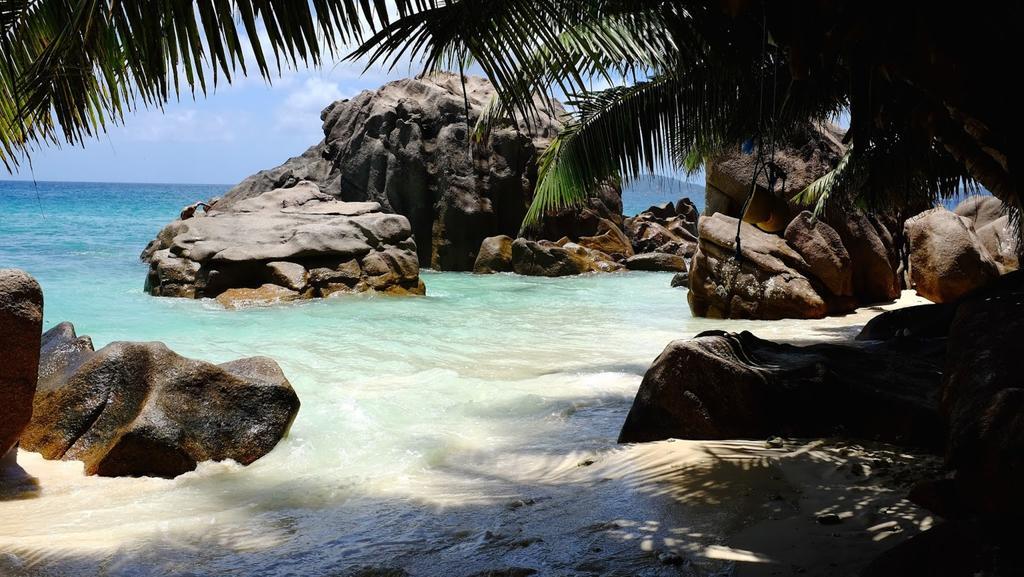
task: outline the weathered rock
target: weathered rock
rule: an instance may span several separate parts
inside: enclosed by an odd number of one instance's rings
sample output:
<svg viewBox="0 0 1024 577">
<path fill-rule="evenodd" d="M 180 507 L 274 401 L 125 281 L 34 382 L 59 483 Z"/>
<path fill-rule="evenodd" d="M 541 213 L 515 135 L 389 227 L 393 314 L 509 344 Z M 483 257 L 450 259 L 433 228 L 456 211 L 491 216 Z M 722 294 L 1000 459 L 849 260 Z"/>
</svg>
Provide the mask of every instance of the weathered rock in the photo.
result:
<svg viewBox="0 0 1024 577">
<path fill-rule="evenodd" d="M 304 290 L 308 284 L 308 273 L 304 267 L 300 264 L 286 261 L 275 261 L 266 264 L 270 276 L 276 285 L 295 291 L 300 292 Z"/>
<path fill-rule="evenodd" d="M 839 235 L 833 228 L 821 221 L 812 221 L 811 212 L 803 211 L 789 223 L 785 231 L 784 238 L 803 258 L 810 268 L 811 272 L 835 296 L 853 296 L 853 275 L 850 256 Z"/>
<path fill-rule="evenodd" d="M 789 201 L 815 180 L 833 168 L 847 148 L 842 144 L 843 132 L 833 125 L 810 123 L 794 131 L 786 142 L 780 142 L 772 161 L 785 172 L 785 181 L 777 182 L 774 196 L 769 190 L 766 174 L 759 170 L 756 190 L 745 215 L 745 220 L 768 232 L 782 232 L 793 216 L 801 210 Z M 757 154 L 745 154 L 738 148 L 709 161 L 706 170 L 706 193 L 705 214 L 710 216 L 718 212 L 731 216 L 737 216 L 750 191 L 755 169 Z"/>
<path fill-rule="evenodd" d="M 686 198 L 682 198 L 674 205 L 667 203 L 659 207 L 652 207 L 637 215 L 624 220 L 623 224 L 625 233 L 632 243 L 634 253 L 663 252 L 675 254 L 688 258 L 692 257 L 696 249 L 697 235 L 697 224 L 699 216 L 693 203 Z"/>
<path fill-rule="evenodd" d="M 487 274 L 512 271 L 512 247 L 513 239 L 505 235 L 501 235 L 484 239 L 478 252 L 473 272 L 479 274 Z"/>
<path fill-rule="evenodd" d="M 346 292 L 377 291 L 391 293 L 422 294 L 415 248 L 408 221 L 401 215 L 381 213 L 377 202 L 346 203 L 320 192 L 314 183 L 302 182 L 290 188 L 274 190 L 230 203 L 218 203 L 205 214 L 167 225 L 142 256 L 151 262 L 146 289 L 154 295 L 194 298 L 212 297 L 235 306 L 243 302 L 259 303 L 325 296 L 339 291 L 339 284 L 346 284 Z"/>
<path fill-rule="evenodd" d="M 621 229 L 623 225 L 621 190 L 617 184 L 606 183 L 597 187 L 581 208 L 568 208 L 552 211 L 545 214 L 539 223 L 524 231 L 524 236 L 530 240 L 557 239 L 564 236 L 575 239 L 602 234 L 601 221 L 607 220 Z"/>
<path fill-rule="evenodd" d="M 578 244 L 587 248 L 600 251 L 614 257 L 627 258 L 634 255 L 634 250 L 629 239 L 615 223 L 605 218 L 600 218 L 595 235 L 579 237 Z"/>
<path fill-rule="evenodd" d="M 1015 232 L 1011 227 L 1010 220 L 1003 203 L 997 197 L 976 195 L 963 200 L 954 210 L 957 215 L 965 217 L 972 222 L 979 240 L 999 267 L 1000 273 L 1004 274 L 1019 268 L 1019 261 L 1017 239 Z"/>
<path fill-rule="evenodd" d="M 586 250 L 581 246 L 582 252 L 547 241 L 531 241 L 520 237 L 511 244 L 513 270 L 518 274 L 532 276 L 546 276 L 551 277 L 577 275 L 593 271 L 594 267 L 593 261 L 588 257 Z"/>
<path fill-rule="evenodd" d="M 687 264 L 685 259 L 681 256 L 670 254 L 654 252 L 634 255 L 626 259 L 624 263 L 627 269 L 631 270 L 646 271 L 657 271 L 678 272 L 687 270 Z"/>
<path fill-rule="evenodd" d="M 303 297 L 299 292 L 280 286 L 268 283 L 256 288 L 233 288 L 220 293 L 216 298 L 217 302 L 228 309 L 245 308 L 256 306 L 266 306 L 283 302 L 294 301 Z"/>
<path fill-rule="evenodd" d="M 0 458 L 15 446 L 32 415 L 32 400 L 36 390 L 40 340 L 43 312 L 43 296 L 39 284 L 28 273 L 15 269 L 0 269 L 0 353 L 2 357 L 0 364 Z"/>
<path fill-rule="evenodd" d="M 944 426 L 938 411 L 938 399 L 942 346 L 929 345 L 916 348 L 879 343 L 858 347 L 826 344 L 802 347 L 765 342 L 746 332 L 738 334 L 710 331 L 688 341 L 672 341 L 647 371 L 619 437 L 619 442 L 642 442 L 674 438 L 701 439 L 766 438 L 777 433 L 787 436 L 825 436 L 841 432 L 861 437 L 933 447 L 942 445 Z"/>
<path fill-rule="evenodd" d="M 83 460 L 87 474 L 107 476 L 149 476 L 172 477 L 194 469 L 200 461 L 232 459 L 246 465 L 267 454 L 288 431 L 300 402 L 276 362 L 259 356 L 217 365 L 181 357 L 160 343 L 115 342 L 93 353 L 88 341 L 76 337 L 72 326 L 65 323 L 46 333 L 41 364 L 45 368 L 34 401 L 34 415 L 23 437 L 23 446 L 50 459 Z"/>
<path fill-rule="evenodd" d="M 684 270 L 679 272 L 674 275 L 670 282 L 670 286 L 674 288 L 681 287 L 688 287 L 689 283 L 689 272 Z"/>
<path fill-rule="evenodd" d="M 949 328 L 956 310 L 956 304 L 927 304 L 897 309 L 880 314 L 871 319 L 863 328 L 855 340 L 888 340 L 896 338 L 911 338 L 916 339 L 945 338 L 948 334 Z"/>
<path fill-rule="evenodd" d="M 1003 277 L 990 287 L 968 297 L 959 304 L 949 332 L 948 348 L 945 361 L 942 406 L 950 421 L 950 435 L 946 458 L 948 465 L 956 471 L 955 481 L 962 501 L 968 510 L 983 517 L 1017 521 L 1024 512 L 1024 430 L 1024 389 L 1016 361 L 1024 357 L 1024 273 L 1014 272 Z"/>
<path fill-rule="evenodd" d="M 325 192 L 346 201 L 376 201 L 384 211 L 407 217 L 416 246 L 420 266 L 444 270 L 472 270 L 483 239 L 500 235 L 516 236 L 532 197 L 539 154 L 561 128 L 562 107 L 556 101 L 539 107 L 539 116 L 517 126 L 507 123 L 494 126 L 485 141 L 471 146 L 469 133 L 495 91 L 486 79 L 467 75 L 464 82 L 455 74 L 439 74 L 399 80 L 328 105 L 322 113 L 324 140 L 280 166 L 248 177 L 224 195 L 217 208 L 222 211 L 241 201 L 274 189 L 292 187 L 304 179 L 315 183 Z M 603 191 L 591 203 L 599 218 L 622 214 L 618 188 L 610 186 L 606 200 Z M 577 238 L 592 231 L 562 231 L 538 238 L 556 238 L 564 234 Z M 579 218 L 579 210 L 565 214 L 569 221 Z"/>
<path fill-rule="evenodd" d="M 978 238 L 970 220 L 939 207 L 924 212 L 908 220 L 905 226 L 906 236 L 910 245 L 910 277 L 918 294 L 934 302 L 951 302 L 972 291 L 991 282 L 1000 275 L 999 269 Z"/>
<path fill-rule="evenodd" d="M 695 315 L 716 318 L 744 318 L 767 319 L 794 318 L 820 318 L 829 313 L 829 304 L 809 278 L 810 268 L 801 256 L 780 237 L 761 231 L 746 223 L 741 226 L 741 259 L 735 259 L 736 219 L 718 213 L 700 220 L 698 249 L 691 262 L 689 273 L 690 281 L 688 295 L 690 306 Z"/>
<path fill-rule="evenodd" d="M 851 208 L 844 211 L 840 217 L 828 219 L 828 223 L 839 235 L 851 259 L 853 293 L 860 304 L 866 304 L 892 301 L 900 296 L 901 285 L 898 273 L 899 265 L 899 257 L 896 244 L 889 230 L 878 216 L 866 214 L 858 208 Z"/>
</svg>

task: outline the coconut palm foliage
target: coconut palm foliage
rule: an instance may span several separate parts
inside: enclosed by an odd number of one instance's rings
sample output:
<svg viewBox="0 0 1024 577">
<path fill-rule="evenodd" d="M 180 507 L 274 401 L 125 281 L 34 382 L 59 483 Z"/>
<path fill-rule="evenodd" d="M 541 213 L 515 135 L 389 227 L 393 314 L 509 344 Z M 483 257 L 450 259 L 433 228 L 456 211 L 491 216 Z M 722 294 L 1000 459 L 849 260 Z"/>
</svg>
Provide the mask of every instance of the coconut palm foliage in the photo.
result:
<svg viewBox="0 0 1024 577">
<path fill-rule="evenodd" d="M 528 120 L 540 94 L 562 93 L 575 109 L 565 130 L 544 155 L 531 219 L 549 209 L 579 203 L 596 183 L 618 172 L 628 179 L 668 163 L 689 168 L 749 139 L 762 147 L 803 123 L 824 121 L 846 109 L 852 120 L 845 139 L 852 147 L 840 170 L 806 190 L 798 199 L 810 204 L 851 197 L 877 209 L 924 202 L 955 195 L 960 187 L 980 182 L 1012 207 L 1020 208 L 1019 134 L 1021 115 L 1008 79 L 1022 62 L 1017 30 L 1022 10 L 1018 3 L 989 3 L 957 9 L 908 3 L 849 1 L 776 2 L 749 0 L 439 0 L 390 23 L 361 46 L 354 55 L 391 63 L 410 56 L 422 60 L 425 71 L 459 68 L 473 60 L 497 87 L 500 102 L 491 107 Z M 609 89 L 591 90 L 593 78 L 625 79 Z"/>
<path fill-rule="evenodd" d="M 203 92 L 253 67 L 267 80 L 283 66 L 320 65 L 324 58 L 336 55 L 345 43 L 360 41 L 365 31 L 387 23 L 389 5 L 399 17 L 427 5 L 414 0 L 177 0 L 0 0 L 0 156 L 9 171 L 38 143 L 78 142 L 123 119 L 125 112 L 139 106 L 160 106 L 182 90 Z"/>
</svg>

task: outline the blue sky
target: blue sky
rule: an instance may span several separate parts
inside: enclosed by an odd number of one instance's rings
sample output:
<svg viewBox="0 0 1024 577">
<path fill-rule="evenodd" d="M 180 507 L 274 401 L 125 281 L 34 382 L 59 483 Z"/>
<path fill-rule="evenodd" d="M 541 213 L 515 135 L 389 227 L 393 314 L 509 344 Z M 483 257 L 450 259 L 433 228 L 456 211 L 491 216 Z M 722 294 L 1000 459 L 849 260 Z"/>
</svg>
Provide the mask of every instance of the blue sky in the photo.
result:
<svg viewBox="0 0 1024 577">
<path fill-rule="evenodd" d="M 125 122 L 81 147 L 43 148 L 32 154 L 31 163 L 12 175 L 0 172 L 0 179 L 20 179 L 81 181 L 234 184 L 257 170 L 276 166 L 291 156 L 300 154 L 323 137 L 318 113 L 329 103 L 419 71 L 404 66 L 392 73 L 376 67 L 362 74 L 363 64 L 347 62 L 314 70 L 285 71 L 269 85 L 261 77 L 236 78 L 232 85 L 223 84 L 207 96 L 183 94 L 181 100 L 168 103 L 164 110 L 141 110 L 125 118 Z"/>
</svg>

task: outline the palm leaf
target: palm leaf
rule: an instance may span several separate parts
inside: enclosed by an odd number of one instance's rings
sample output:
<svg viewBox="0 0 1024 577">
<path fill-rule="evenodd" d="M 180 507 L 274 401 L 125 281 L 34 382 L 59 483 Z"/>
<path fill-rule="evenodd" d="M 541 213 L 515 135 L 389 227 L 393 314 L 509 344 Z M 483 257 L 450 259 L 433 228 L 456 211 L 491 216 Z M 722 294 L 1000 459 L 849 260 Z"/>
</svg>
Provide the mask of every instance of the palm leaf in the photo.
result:
<svg viewBox="0 0 1024 577">
<path fill-rule="evenodd" d="M 309 0 L 117 0 L 0 0 L 0 128 L 0 157 L 10 171 L 38 143 L 63 141 L 76 144 L 123 119 L 125 113 L 139 106 L 160 106 L 173 96 L 178 98 L 182 89 L 204 94 L 222 80 L 229 82 L 236 73 L 246 74 L 245 47 L 251 47 L 256 70 L 268 81 L 283 68 L 304 64 L 318 66 L 344 43 L 362 40 L 365 28 L 373 30 L 389 21 L 383 0 Z M 400 15 L 427 6 L 427 0 L 395 0 Z"/>
</svg>

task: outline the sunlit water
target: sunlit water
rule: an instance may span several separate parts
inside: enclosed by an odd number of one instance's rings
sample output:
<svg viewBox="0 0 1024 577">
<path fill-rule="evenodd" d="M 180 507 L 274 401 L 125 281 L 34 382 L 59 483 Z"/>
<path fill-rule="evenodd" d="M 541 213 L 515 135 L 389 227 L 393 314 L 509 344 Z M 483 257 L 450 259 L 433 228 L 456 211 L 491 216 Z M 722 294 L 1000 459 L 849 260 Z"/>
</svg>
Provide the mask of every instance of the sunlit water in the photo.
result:
<svg viewBox="0 0 1024 577">
<path fill-rule="evenodd" d="M 683 289 L 669 288 L 670 274 L 630 273 L 555 279 L 424 272 L 426 298 L 353 297 L 226 312 L 212 302 L 150 297 L 141 291 L 146 269 L 136 256 L 150 238 L 185 204 L 220 193 L 224 187 L 141 185 L 0 183 L 0 266 L 25 268 L 39 279 L 46 295 L 45 328 L 69 319 L 99 347 L 114 340 L 161 340 L 183 355 L 219 362 L 261 354 L 278 360 L 303 403 L 289 436 L 270 454 L 248 467 L 210 462 L 174 480 L 85 478 L 78 463 L 49 462 L 23 451 L 19 462 L 41 483 L 36 497 L 0 503 L 0 575 L 344 575 L 360 566 L 402 567 L 414 575 L 467 575 L 487 569 L 521 565 L 552 575 L 576 574 L 588 559 L 613 560 L 629 574 L 658 574 L 669 569 L 647 562 L 652 547 L 672 546 L 680 535 L 664 533 L 657 545 L 642 545 L 644 531 L 709 531 L 715 520 L 690 519 L 668 499 L 639 490 L 630 480 L 630 449 L 617 448 L 614 441 L 645 370 L 668 342 L 709 328 L 752 329 L 769 339 L 851 335 L 861 317 L 814 322 L 730 323 L 690 318 Z"/>
</svg>

